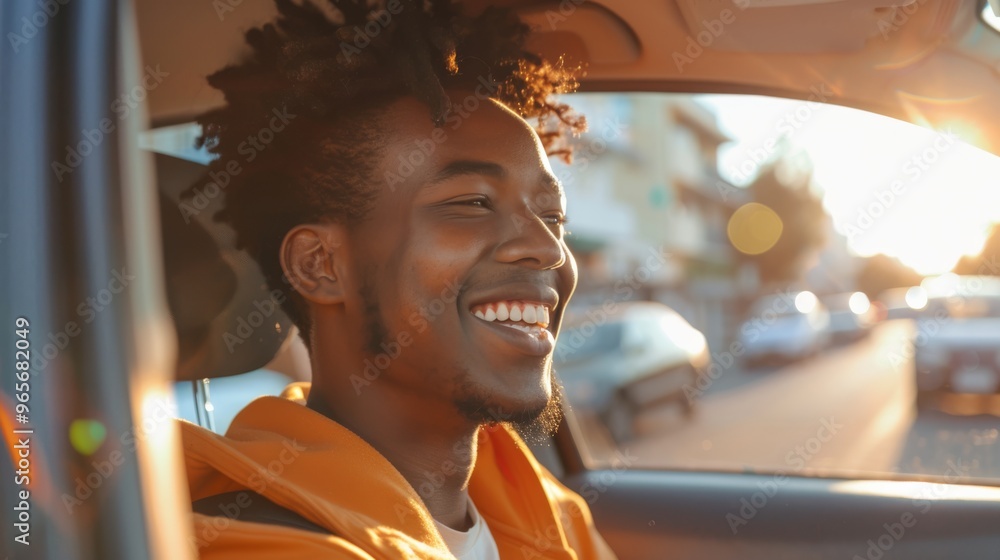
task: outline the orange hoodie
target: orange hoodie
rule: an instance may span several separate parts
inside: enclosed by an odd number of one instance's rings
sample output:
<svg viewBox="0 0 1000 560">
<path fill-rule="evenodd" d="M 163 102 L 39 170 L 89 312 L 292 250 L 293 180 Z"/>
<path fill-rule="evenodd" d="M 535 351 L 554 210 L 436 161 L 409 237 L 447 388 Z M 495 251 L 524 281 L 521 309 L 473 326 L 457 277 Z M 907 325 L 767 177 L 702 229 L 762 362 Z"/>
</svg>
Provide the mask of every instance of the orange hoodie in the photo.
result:
<svg viewBox="0 0 1000 560">
<path fill-rule="evenodd" d="M 249 404 L 234 420 L 225 437 L 181 421 L 187 472 L 192 500 L 247 488 L 331 531 L 332 536 L 282 526 L 237 521 L 239 504 L 233 503 L 227 516 L 194 515 L 194 537 L 202 558 L 224 559 L 283 558 L 380 559 L 453 559 L 418 493 L 385 458 L 358 436 L 333 421 L 303 406 L 309 384 L 291 384 L 281 397 L 263 397 Z M 502 559 L 596 560 L 616 558 L 594 527 L 586 502 L 555 479 L 533 456 L 516 433 L 503 427 L 480 428 L 478 451 L 468 493 L 494 536 Z"/>
</svg>

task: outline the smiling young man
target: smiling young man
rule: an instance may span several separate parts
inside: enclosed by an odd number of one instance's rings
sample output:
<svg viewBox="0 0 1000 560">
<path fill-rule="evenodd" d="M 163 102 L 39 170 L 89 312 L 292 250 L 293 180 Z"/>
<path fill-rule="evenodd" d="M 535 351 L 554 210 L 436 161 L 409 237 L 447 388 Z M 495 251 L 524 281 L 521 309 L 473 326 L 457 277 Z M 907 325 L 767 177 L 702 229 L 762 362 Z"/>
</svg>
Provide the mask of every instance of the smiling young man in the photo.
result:
<svg viewBox="0 0 1000 560">
<path fill-rule="evenodd" d="M 564 242 L 565 198 L 546 157 L 559 151 L 562 134 L 582 130 L 583 120 L 549 97 L 576 86 L 571 73 L 523 51 L 527 28 L 506 11 L 490 9 L 475 17 L 462 16 L 449 3 L 390 0 L 371 9 L 363 2 L 337 2 L 337 11 L 279 1 L 280 20 L 246 34 L 252 57 L 212 76 L 210 82 L 225 93 L 227 105 L 202 117 L 206 144 L 218 157 L 210 166 L 216 175 L 235 163 L 223 213 L 274 288 L 290 289 L 285 307 L 310 349 L 313 383 L 290 386 L 283 396 L 258 399 L 241 412 L 224 438 L 188 424 L 183 425 L 187 468 L 195 514 L 195 539 L 203 558 L 511 558 L 602 559 L 615 557 L 595 529 L 586 503 L 541 468 L 516 433 L 549 433 L 560 420 L 559 386 L 551 371 L 552 351 L 562 314 L 576 284 L 576 266 Z M 276 114 L 282 115 L 282 131 L 268 126 Z M 256 139 L 252 159 L 244 147 Z"/>
</svg>

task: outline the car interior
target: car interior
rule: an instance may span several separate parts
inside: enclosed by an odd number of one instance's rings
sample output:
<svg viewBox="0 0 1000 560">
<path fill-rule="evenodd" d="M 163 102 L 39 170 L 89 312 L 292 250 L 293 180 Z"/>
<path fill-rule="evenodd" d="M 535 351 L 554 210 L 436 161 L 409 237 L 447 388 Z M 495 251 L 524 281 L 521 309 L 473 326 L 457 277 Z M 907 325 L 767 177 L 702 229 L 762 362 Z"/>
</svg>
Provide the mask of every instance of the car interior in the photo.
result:
<svg viewBox="0 0 1000 560">
<path fill-rule="evenodd" d="M 96 485 L 80 477 L 94 461 L 67 438 L 38 439 L 37 453 L 45 458 L 47 484 L 36 494 L 34 558 L 190 558 L 190 507 L 176 427 L 160 418 L 162 410 L 222 433 L 238 409 L 261 394 L 277 394 L 285 383 L 310 379 L 308 356 L 293 325 L 276 304 L 254 262 L 235 246 L 232 232 L 212 218 L 222 198 L 207 192 L 193 199 L 184 192 L 205 169 L 186 132 L 197 115 L 224 102 L 204 77 L 241 56 L 245 30 L 275 17 L 271 0 L 102 1 L 61 7 L 75 17 L 52 20 L 25 50 L 0 57 L 0 113 L 7 123 L 0 132 L 2 234 L 25 230 L 49 232 L 13 246 L 0 237 L 3 260 L 0 291 L 34 296 L 3 303 L 4 317 L 37 316 L 34 336 L 59 331 L 86 295 L 103 286 L 105 270 L 129 269 L 135 286 L 67 352 L 54 352 L 47 377 L 35 381 L 33 417 L 37 433 L 65 433 L 77 418 L 100 418 L 109 440 L 132 434 L 134 458 Z M 534 30 L 529 46 L 541 54 L 586 67 L 580 94 L 734 94 L 809 101 L 859 109 L 929 129 L 948 130 L 969 146 L 1000 156 L 1000 33 L 986 21 L 1000 6 L 977 0 L 460 0 L 472 12 L 492 4 L 512 7 Z M 552 441 L 531 446 L 538 459 L 589 504 L 599 531 L 621 559 L 889 559 L 996 558 L 1000 549 L 1000 478 L 779 469 L 744 466 L 655 468 L 630 456 L 629 443 L 586 436 L 594 419 L 571 409 Z M 87 110 L 103 114 L 115 93 L 155 71 L 166 76 L 134 101 L 136 114 L 93 148 L 105 158 L 97 174 L 70 174 L 75 191 L 53 181 L 45 150 L 89 126 Z M 3 6 L 0 22 L 5 30 L 38 8 Z M 10 163 L 44 161 L 39 170 L 14 175 Z M 17 131 L 38 128 L 38 140 L 20 142 Z M 100 499 L 71 500 L 82 485 Z M 183 139 L 184 145 L 167 146 L 166 137 Z"/>
</svg>

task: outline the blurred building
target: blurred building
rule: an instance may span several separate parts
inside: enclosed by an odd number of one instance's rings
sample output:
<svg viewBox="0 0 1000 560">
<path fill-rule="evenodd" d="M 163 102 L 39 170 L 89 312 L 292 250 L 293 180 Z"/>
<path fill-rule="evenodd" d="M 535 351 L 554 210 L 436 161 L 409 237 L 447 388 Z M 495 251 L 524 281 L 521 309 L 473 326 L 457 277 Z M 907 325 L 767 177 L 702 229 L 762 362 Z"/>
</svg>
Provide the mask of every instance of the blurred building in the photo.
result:
<svg viewBox="0 0 1000 560">
<path fill-rule="evenodd" d="M 724 181 L 717 171 L 718 146 L 729 140 L 717 127 L 714 114 L 687 95 L 573 95 L 572 105 L 587 115 L 591 130 L 577 141 L 573 165 L 553 164 L 568 193 L 569 240 L 582 272 L 575 303 L 600 303 L 609 299 L 655 299 L 672 306 L 704 333 L 713 347 L 723 346 L 740 318 L 745 300 L 756 292 L 757 277 L 752 266 L 739 256 L 728 241 L 726 231 L 729 218 L 738 207 L 750 199 L 747 192 Z"/>
</svg>

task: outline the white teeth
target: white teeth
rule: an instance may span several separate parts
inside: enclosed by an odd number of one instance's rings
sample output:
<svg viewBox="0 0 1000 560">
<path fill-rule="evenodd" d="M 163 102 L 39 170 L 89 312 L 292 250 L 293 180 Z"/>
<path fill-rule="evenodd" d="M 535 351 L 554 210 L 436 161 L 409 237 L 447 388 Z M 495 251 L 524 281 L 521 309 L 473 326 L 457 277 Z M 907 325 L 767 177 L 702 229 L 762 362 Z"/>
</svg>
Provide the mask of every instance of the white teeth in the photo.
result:
<svg viewBox="0 0 1000 560">
<path fill-rule="evenodd" d="M 509 314 L 509 319 L 512 321 L 522 321 L 522 312 L 520 308 L 516 305 L 512 305 Z"/>
<path fill-rule="evenodd" d="M 524 306 L 524 308 L 521 319 L 526 323 L 531 324 L 536 324 L 536 306 L 528 304 Z"/>
<path fill-rule="evenodd" d="M 489 322 L 521 322 L 529 326 L 539 326 L 544 329 L 549 323 L 549 310 L 546 306 L 519 302 L 508 302 L 504 301 L 491 304 L 485 304 L 476 307 L 473 313 L 476 317 Z"/>
</svg>

